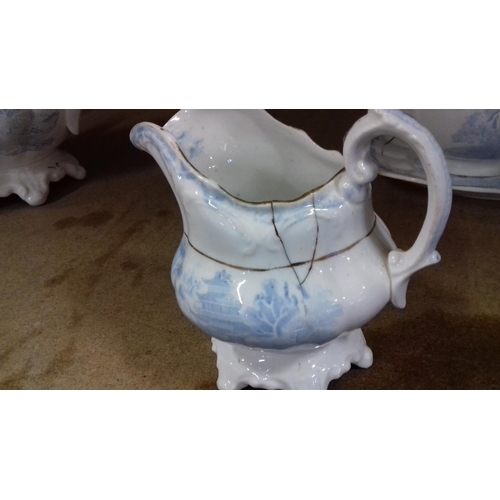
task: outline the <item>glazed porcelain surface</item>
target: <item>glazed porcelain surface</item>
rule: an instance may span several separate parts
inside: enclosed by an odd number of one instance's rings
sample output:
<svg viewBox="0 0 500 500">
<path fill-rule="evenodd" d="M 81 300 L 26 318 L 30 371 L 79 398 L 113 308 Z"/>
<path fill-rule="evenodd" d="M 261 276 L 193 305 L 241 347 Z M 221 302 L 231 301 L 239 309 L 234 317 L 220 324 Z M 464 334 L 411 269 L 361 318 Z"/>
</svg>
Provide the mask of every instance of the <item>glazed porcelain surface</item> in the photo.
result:
<svg viewBox="0 0 500 500">
<path fill-rule="evenodd" d="M 477 188 L 495 189 L 498 183 L 493 181 L 481 180 L 481 177 L 500 177 L 500 110 L 495 109 L 485 110 L 462 110 L 401 110 L 414 118 L 431 132 L 440 145 L 445 155 L 450 173 L 457 177 L 471 177 L 460 182 L 455 178 L 453 185 L 459 187 L 472 188 L 468 191 L 473 191 Z M 399 174 L 410 174 L 409 169 L 419 171 L 422 178 L 424 174 L 419 158 L 407 144 L 398 139 L 392 140 L 388 137 L 389 142 L 378 154 L 379 161 L 383 169 Z"/>
<path fill-rule="evenodd" d="M 467 176 L 450 174 L 453 192 L 462 196 L 494 200 L 500 200 L 500 175 L 496 176 Z M 387 177 L 425 186 L 427 185 L 426 177 L 420 163 L 408 161 L 406 153 L 404 157 L 393 155 L 388 162 L 389 155 L 382 161 L 377 160 L 380 175 Z"/>
<path fill-rule="evenodd" d="M 13 109 L 9 110 L 0 110 L 0 197 L 5 197 L 15 193 L 28 203 L 34 206 L 43 204 L 46 200 L 49 192 L 49 183 L 57 181 L 66 175 L 79 179 L 83 179 L 86 173 L 75 158 L 66 152 L 57 149 L 58 145 L 67 137 L 69 131 L 77 135 L 80 110 L 44 110 Z"/>
<path fill-rule="evenodd" d="M 434 110 L 423 110 L 402 110 L 415 119 L 430 131 L 442 148 L 446 157 L 474 160 L 500 160 L 500 128 L 499 124 L 500 110 L 496 109 L 476 110 L 470 109 Z"/>
<path fill-rule="evenodd" d="M 131 132 L 131 140 L 135 146 L 149 152 L 161 166 L 177 198 L 183 219 L 184 234 L 173 262 L 171 276 L 180 308 L 187 318 L 214 340 L 214 350 L 218 351 L 219 387 L 223 388 L 224 359 L 249 359 L 234 353 L 248 348 L 252 360 L 262 348 L 278 366 L 286 359 L 305 368 L 314 350 L 327 345 L 346 332 L 356 331 L 371 319 L 390 301 L 404 308 L 407 282 L 414 272 L 440 260 L 435 248 L 443 231 L 449 214 L 451 199 L 450 179 L 442 152 L 430 134 L 415 121 L 399 111 L 373 110 L 357 122 L 346 137 L 344 153 L 320 149 L 304 132 L 285 126 L 262 110 L 181 110 L 163 127 L 148 123 L 137 124 Z M 412 248 L 405 252 L 398 250 L 386 227 L 373 211 L 371 200 L 371 183 L 377 175 L 377 165 L 370 159 L 371 140 L 389 132 L 411 143 L 423 160 L 430 183 L 429 210 L 421 232 Z M 352 362 L 368 367 L 372 359 L 359 342 L 360 329 L 355 341 L 340 341 L 336 344 L 344 361 L 331 361 L 330 380 L 342 372 L 333 367 Z M 240 361 L 241 372 L 249 372 L 249 366 Z M 275 387 L 277 374 L 274 382 L 267 380 L 267 387 Z M 308 378 L 315 380 L 313 367 Z M 280 352 L 294 353 L 284 358 Z M 223 348 L 224 344 L 240 346 Z"/>
<path fill-rule="evenodd" d="M 344 332 L 333 340 L 325 344 L 317 346 L 301 346 L 280 350 L 249 348 L 241 345 L 223 342 L 212 337 L 212 349 L 217 355 L 217 366 L 219 371 L 218 388 L 223 390 L 242 389 L 247 386 L 266 389 L 321 390 L 327 389 L 330 382 L 350 370 L 352 363 L 364 369 L 372 366 L 373 356 L 371 349 L 367 346 L 361 329 L 357 329 L 350 332 Z"/>
</svg>

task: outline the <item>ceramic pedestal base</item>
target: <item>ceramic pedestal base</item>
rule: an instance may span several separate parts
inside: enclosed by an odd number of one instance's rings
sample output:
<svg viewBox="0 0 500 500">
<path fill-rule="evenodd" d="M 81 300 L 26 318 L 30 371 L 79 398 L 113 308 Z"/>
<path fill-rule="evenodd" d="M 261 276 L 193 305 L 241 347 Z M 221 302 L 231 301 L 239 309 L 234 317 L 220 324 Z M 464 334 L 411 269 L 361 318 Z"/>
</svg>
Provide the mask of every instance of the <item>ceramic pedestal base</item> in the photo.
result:
<svg viewBox="0 0 500 500">
<path fill-rule="evenodd" d="M 16 161 L 11 163 L 4 157 L 0 158 L 0 197 L 5 197 L 11 194 L 16 194 L 30 205 L 35 206 L 43 204 L 46 200 L 49 192 L 49 183 L 58 181 L 67 175 L 79 180 L 85 177 L 86 171 L 72 155 L 60 150 L 56 150 L 49 155 L 41 159 L 32 159 L 26 155 L 16 157 Z"/>
<path fill-rule="evenodd" d="M 331 342 L 318 346 L 300 346 L 282 350 L 270 350 L 255 348 L 251 348 L 241 345 L 228 343 L 212 338 L 212 349 L 217 355 L 217 366 L 219 373 L 217 384 L 219 389 L 241 389 L 247 386 L 255 388 L 276 389 L 327 389 L 329 382 L 338 378 L 349 370 L 352 364 L 365 368 L 371 367 L 373 360 L 372 351 L 367 345 L 361 329 L 356 329 L 342 334 Z"/>
</svg>

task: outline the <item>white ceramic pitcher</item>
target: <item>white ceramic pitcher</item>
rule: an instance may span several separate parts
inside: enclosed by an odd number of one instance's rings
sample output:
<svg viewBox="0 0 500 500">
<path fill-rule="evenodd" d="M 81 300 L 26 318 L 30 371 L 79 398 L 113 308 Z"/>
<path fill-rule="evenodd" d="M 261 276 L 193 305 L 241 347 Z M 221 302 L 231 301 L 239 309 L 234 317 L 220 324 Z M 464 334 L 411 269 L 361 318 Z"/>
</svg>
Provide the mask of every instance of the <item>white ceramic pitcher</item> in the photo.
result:
<svg viewBox="0 0 500 500">
<path fill-rule="evenodd" d="M 349 369 L 351 362 L 367 368 L 373 360 L 360 329 L 390 301 L 403 308 L 409 277 L 418 270 L 440 260 L 435 248 L 447 222 L 451 203 L 450 179 L 442 152 L 428 131 L 407 115 L 395 110 L 372 110 L 352 127 L 345 140 L 344 157 L 338 152 L 322 150 L 303 132 L 286 126 L 260 110 L 181 110 L 163 127 L 148 123 L 136 124 L 130 135 L 135 146 L 149 152 L 161 166 L 177 198 L 183 219 L 184 233 L 172 267 L 172 279 L 179 305 L 186 317 L 212 338 L 218 361 L 220 388 L 240 388 L 246 385 L 273 388 L 322 388 Z M 377 168 L 370 156 L 371 140 L 387 133 L 399 137 L 415 149 L 425 168 L 429 186 L 429 207 L 422 229 L 414 245 L 407 251 L 398 250 L 386 227 L 372 210 L 371 183 L 377 175 Z"/>
</svg>

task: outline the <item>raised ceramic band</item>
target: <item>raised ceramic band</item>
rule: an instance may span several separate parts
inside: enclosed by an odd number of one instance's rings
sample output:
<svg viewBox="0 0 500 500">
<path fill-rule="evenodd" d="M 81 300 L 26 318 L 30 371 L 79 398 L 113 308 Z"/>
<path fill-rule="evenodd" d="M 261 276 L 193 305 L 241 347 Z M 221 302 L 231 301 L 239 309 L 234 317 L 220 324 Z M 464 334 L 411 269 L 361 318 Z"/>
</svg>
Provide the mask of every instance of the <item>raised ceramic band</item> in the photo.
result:
<svg viewBox="0 0 500 500">
<path fill-rule="evenodd" d="M 213 261 L 235 269 L 250 271 L 262 272 L 281 269 L 291 268 L 316 262 L 323 261 L 345 252 L 353 248 L 362 241 L 371 235 L 377 224 L 377 219 L 375 218 L 373 226 L 367 234 L 347 247 L 327 254 L 320 257 L 314 258 L 314 260 L 292 263 L 287 265 L 268 268 L 255 268 L 238 266 L 224 262 L 208 255 L 203 252 L 191 243 L 188 235 L 184 233 L 187 241 L 191 248 L 201 255 Z"/>
<path fill-rule="evenodd" d="M 408 251 L 394 250 L 388 254 L 388 267 L 391 280 L 391 299 L 394 305 L 401 308 L 405 306 L 408 281 L 412 274 L 423 267 L 439 262 L 440 256 L 435 249 L 444 229 L 450 212 L 452 195 L 450 176 L 446 166 L 446 160 L 440 147 L 428 130 L 421 126 L 417 121 L 398 110 L 370 110 L 367 115 L 360 119 L 352 128 L 347 135 L 344 146 L 344 154 L 346 171 L 343 181 L 344 195 L 352 202 L 360 202 L 366 198 L 369 184 L 374 180 L 378 172 L 378 167 L 371 157 L 370 150 L 372 140 L 383 135 L 395 136 L 404 141 L 415 150 L 424 168 L 426 174 L 428 187 L 428 209 L 422 228 L 413 246 Z"/>
</svg>

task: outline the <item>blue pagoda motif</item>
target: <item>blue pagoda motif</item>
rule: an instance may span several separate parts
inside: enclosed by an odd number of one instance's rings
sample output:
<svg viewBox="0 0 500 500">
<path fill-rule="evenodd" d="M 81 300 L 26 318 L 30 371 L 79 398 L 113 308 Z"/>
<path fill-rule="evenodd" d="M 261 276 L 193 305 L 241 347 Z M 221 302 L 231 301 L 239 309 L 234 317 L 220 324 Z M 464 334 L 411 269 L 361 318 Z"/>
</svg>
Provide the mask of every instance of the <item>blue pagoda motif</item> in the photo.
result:
<svg viewBox="0 0 500 500">
<path fill-rule="evenodd" d="M 203 282 L 208 286 L 208 290 L 204 293 L 196 292 L 198 299 L 195 305 L 194 312 L 202 328 L 208 332 L 217 332 L 217 336 L 223 336 L 226 332 L 234 335 L 235 331 L 242 333 L 248 329 L 244 323 L 240 314 L 241 304 L 233 292 L 231 276 L 224 270 L 216 273 L 213 279 L 208 280 L 204 279 Z"/>
</svg>

